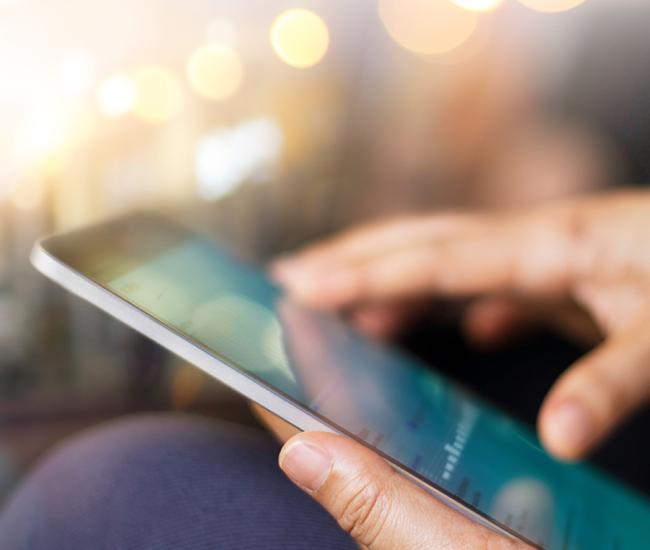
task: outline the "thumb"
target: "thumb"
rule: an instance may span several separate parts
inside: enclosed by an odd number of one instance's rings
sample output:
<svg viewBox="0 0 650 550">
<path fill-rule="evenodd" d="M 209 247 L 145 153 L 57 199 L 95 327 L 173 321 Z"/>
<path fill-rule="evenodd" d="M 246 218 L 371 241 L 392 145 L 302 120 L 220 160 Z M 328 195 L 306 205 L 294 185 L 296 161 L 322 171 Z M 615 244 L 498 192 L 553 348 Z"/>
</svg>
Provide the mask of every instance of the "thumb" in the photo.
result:
<svg viewBox="0 0 650 550">
<path fill-rule="evenodd" d="M 540 413 L 539 424 L 540 437 L 549 451 L 561 459 L 570 460 L 579 459 L 597 444 L 628 416 L 650 399 L 650 322 L 646 321 L 611 338 L 567 371 L 557 382 L 547 397 Z"/>
<path fill-rule="evenodd" d="M 518 544 L 474 523 L 438 501 L 400 475 L 375 453 L 345 437 L 324 433 L 303 433 L 292 438 L 284 447 L 280 455 L 280 466 L 290 479 L 315 499 L 327 510 L 361 547 L 370 550 L 385 550 L 442 548 L 457 549 L 463 548 L 484 549 L 516 548 Z"/>
</svg>

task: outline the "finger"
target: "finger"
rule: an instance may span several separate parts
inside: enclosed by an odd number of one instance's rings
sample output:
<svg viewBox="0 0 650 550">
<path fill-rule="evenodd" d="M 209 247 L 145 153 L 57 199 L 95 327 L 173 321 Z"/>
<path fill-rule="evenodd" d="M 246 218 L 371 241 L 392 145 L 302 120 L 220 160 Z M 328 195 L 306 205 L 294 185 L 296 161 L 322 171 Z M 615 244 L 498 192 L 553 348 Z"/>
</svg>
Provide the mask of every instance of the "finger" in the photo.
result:
<svg viewBox="0 0 650 550">
<path fill-rule="evenodd" d="M 363 306 L 349 314 L 349 319 L 353 326 L 370 337 L 382 341 L 387 341 L 392 340 L 397 333 L 399 333 L 403 325 L 401 317 L 398 313 L 390 309 L 377 306 Z"/>
<path fill-rule="evenodd" d="M 356 328 L 372 338 L 382 341 L 392 341 L 410 324 L 423 314 L 426 304 L 419 302 L 388 303 L 361 305 L 350 313 L 350 321 Z"/>
<path fill-rule="evenodd" d="M 539 219 L 531 214 L 530 218 L 511 217 L 503 221 L 484 217 L 481 227 L 448 237 L 440 237 L 428 244 L 411 246 L 406 244 L 404 248 L 345 268 L 293 275 L 286 283 L 290 291 L 299 299 L 315 307 L 334 309 L 357 303 L 404 300 L 424 295 L 462 296 L 483 293 L 503 293 L 516 292 L 542 295 L 567 293 L 572 273 L 571 240 L 559 220 Z"/>
<path fill-rule="evenodd" d="M 477 301 L 469 306 L 463 317 L 463 329 L 468 339 L 471 343 L 480 348 L 490 348 L 499 347 L 527 332 L 534 324 L 534 319 L 529 308 L 523 303 L 513 298 L 503 297 L 488 297 Z"/>
<path fill-rule="evenodd" d="M 641 283 L 634 281 L 627 281 L 623 278 L 614 284 L 610 283 L 601 283 L 592 280 L 583 282 L 576 286 L 575 294 L 578 300 L 585 305 L 593 315 L 594 319 L 604 334 L 616 334 L 626 330 L 646 317 L 650 307 L 650 286 L 646 280 Z"/>
<path fill-rule="evenodd" d="M 444 505 L 398 474 L 378 455 L 347 438 L 325 433 L 305 433 L 292 438 L 285 446 L 280 455 L 280 466 L 291 480 L 315 498 L 362 547 L 371 550 L 427 549 L 434 548 L 465 549 L 489 549 L 524 547 L 513 541 L 504 538 L 476 524 Z"/>
<path fill-rule="evenodd" d="M 631 413 L 650 399 L 650 320 L 622 333 L 614 336 L 566 372 L 555 385 L 547 397 L 540 413 L 539 428 L 541 439 L 549 451 L 561 459 L 574 460 L 582 457 L 604 438 Z"/>
<path fill-rule="evenodd" d="M 284 443 L 300 431 L 292 425 L 255 403 L 251 403 L 250 405 L 253 413 L 262 424 L 267 427 L 280 442 Z"/>
<path fill-rule="evenodd" d="M 475 217 L 463 214 L 445 214 L 437 216 L 410 216 L 366 225 L 346 231 L 334 237 L 277 260 L 271 265 L 271 274 L 280 281 L 289 279 L 298 274 L 306 274 L 323 269 L 336 269 L 348 264 L 353 264 L 403 248 L 407 244 L 412 245 L 425 243 L 442 234 L 450 234 L 464 229 L 476 222 Z"/>
</svg>

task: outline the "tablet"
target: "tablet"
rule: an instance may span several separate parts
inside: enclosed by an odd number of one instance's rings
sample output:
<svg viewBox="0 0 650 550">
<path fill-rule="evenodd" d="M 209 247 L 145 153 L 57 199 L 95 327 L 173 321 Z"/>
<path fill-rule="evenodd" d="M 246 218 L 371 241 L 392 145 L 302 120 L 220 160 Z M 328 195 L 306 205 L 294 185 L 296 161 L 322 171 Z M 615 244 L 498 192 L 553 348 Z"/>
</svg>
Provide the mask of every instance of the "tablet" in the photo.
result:
<svg viewBox="0 0 650 550">
<path fill-rule="evenodd" d="M 647 499 L 589 466 L 562 464 L 545 453 L 532 430 L 436 373 L 430 367 L 395 350 L 371 342 L 336 318 L 292 304 L 260 269 L 217 240 L 196 234 L 168 220 L 151 214 L 135 213 L 111 222 L 44 240 L 33 247 L 32 263 L 48 277 L 300 429 L 327 431 L 346 435 L 373 449 L 404 475 L 465 516 L 508 537 L 516 537 L 542 549 L 646 549 L 650 547 L 650 505 Z"/>
</svg>

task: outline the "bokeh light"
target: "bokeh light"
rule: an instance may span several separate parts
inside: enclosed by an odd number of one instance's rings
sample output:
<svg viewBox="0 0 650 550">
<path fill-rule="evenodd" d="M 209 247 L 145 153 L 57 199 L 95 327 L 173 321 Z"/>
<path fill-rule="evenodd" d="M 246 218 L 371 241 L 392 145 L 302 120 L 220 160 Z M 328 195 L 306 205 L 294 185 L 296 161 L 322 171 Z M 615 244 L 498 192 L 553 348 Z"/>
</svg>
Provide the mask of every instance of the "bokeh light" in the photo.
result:
<svg viewBox="0 0 650 550">
<path fill-rule="evenodd" d="M 272 24 L 270 37 L 272 46 L 277 55 L 290 66 L 298 68 L 308 68 L 314 66 L 322 60 L 328 49 L 330 40 L 327 26 L 323 19 L 312 11 L 301 9 L 291 9 L 279 15 Z"/>
<path fill-rule="evenodd" d="M 494 10 L 502 4 L 504 0 L 452 0 L 452 2 L 462 8 L 473 11 L 485 12 Z"/>
<path fill-rule="evenodd" d="M 136 72 L 134 76 L 134 81 L 136 89 L 136 97 L 133 109 L 134 114 L 143 120 L 152 123 L 160 123 L 168 121 L 180 112 L 183 99 L 182 88 L 176 77 L 169 71 L 161 67 L 152 66 L 144 68 Z"/>
<path fill-rule="evenodd" d="M 188 79 L 193 89 L 202 97 L 216 101 L 226 99 L 234 95 L 240 88 L 244 74 L 244 68 L 240 57 L 231 46 L 213 44 L 200 48 L 191 56 L 188 66 Z"/>
<path fill-rule="evenodd" d="M 572 9 L 584 3 L 587 0 L 517 0 L 522 4 L 527 7 L 537 11 L 548 12 L 560 12 Z"/>
<path fill-rule="evenodd" d="M 446 53 L 437 55 L 423 57 L 427 62 L 439 67 L 444 66 L 450 67 L 455 65 L 459 66 L 467 62 L 487 51 L 494 42 L 494 26 L 493 21 L 489 18 L 481 19 L 476 29 L 469 38 L 458 47 Z"/>
<path fill-rule="evenodd" d="M 132 79 L 126 74 L 116 74 L 105 80 L 100 86 L 97 92 L 97 102 L 99 110 L 105 115 L 111 117 L 116 117 L 121 116 L 129 112 L 134 106 L 137 94 L 136 86 Z"/>
<path fill-rule="evenodd" d="M 418 54 L 431 55 L 446 53 L 462 45 L 472 34 L 477 26 L 479 16 L 475 12 L 462 8 L 448 0 L 379 0 L 379 11 L 380 17 L 389 35 L 399 44 L 408 50 Z"/>
</svg>

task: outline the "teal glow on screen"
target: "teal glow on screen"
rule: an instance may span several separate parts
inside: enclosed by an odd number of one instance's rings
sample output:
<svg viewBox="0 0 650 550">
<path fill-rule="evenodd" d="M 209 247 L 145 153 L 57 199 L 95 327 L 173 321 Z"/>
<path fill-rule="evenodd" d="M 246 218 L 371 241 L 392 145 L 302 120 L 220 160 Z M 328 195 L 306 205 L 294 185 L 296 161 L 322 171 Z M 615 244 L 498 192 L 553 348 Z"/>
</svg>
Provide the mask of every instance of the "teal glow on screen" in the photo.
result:
<svg viewBox="0 0 650 550">
<path fill-rule="evenodd" d="M 559 464 L 540 448 L 535 435 L 527 428 L 431 372 L 416 361 L 366 341 L 334 319 L 292 305 L 257 270 L 244 265 L 211 241 L 193 238 L 107 283 L 112 290 L 248 373 L 260 379 L 364 441 L 477 510 L 541 546 L 551 549 L 650 549 L 650 507 L 648 501 L 587 466 Z"/>
</svg>

